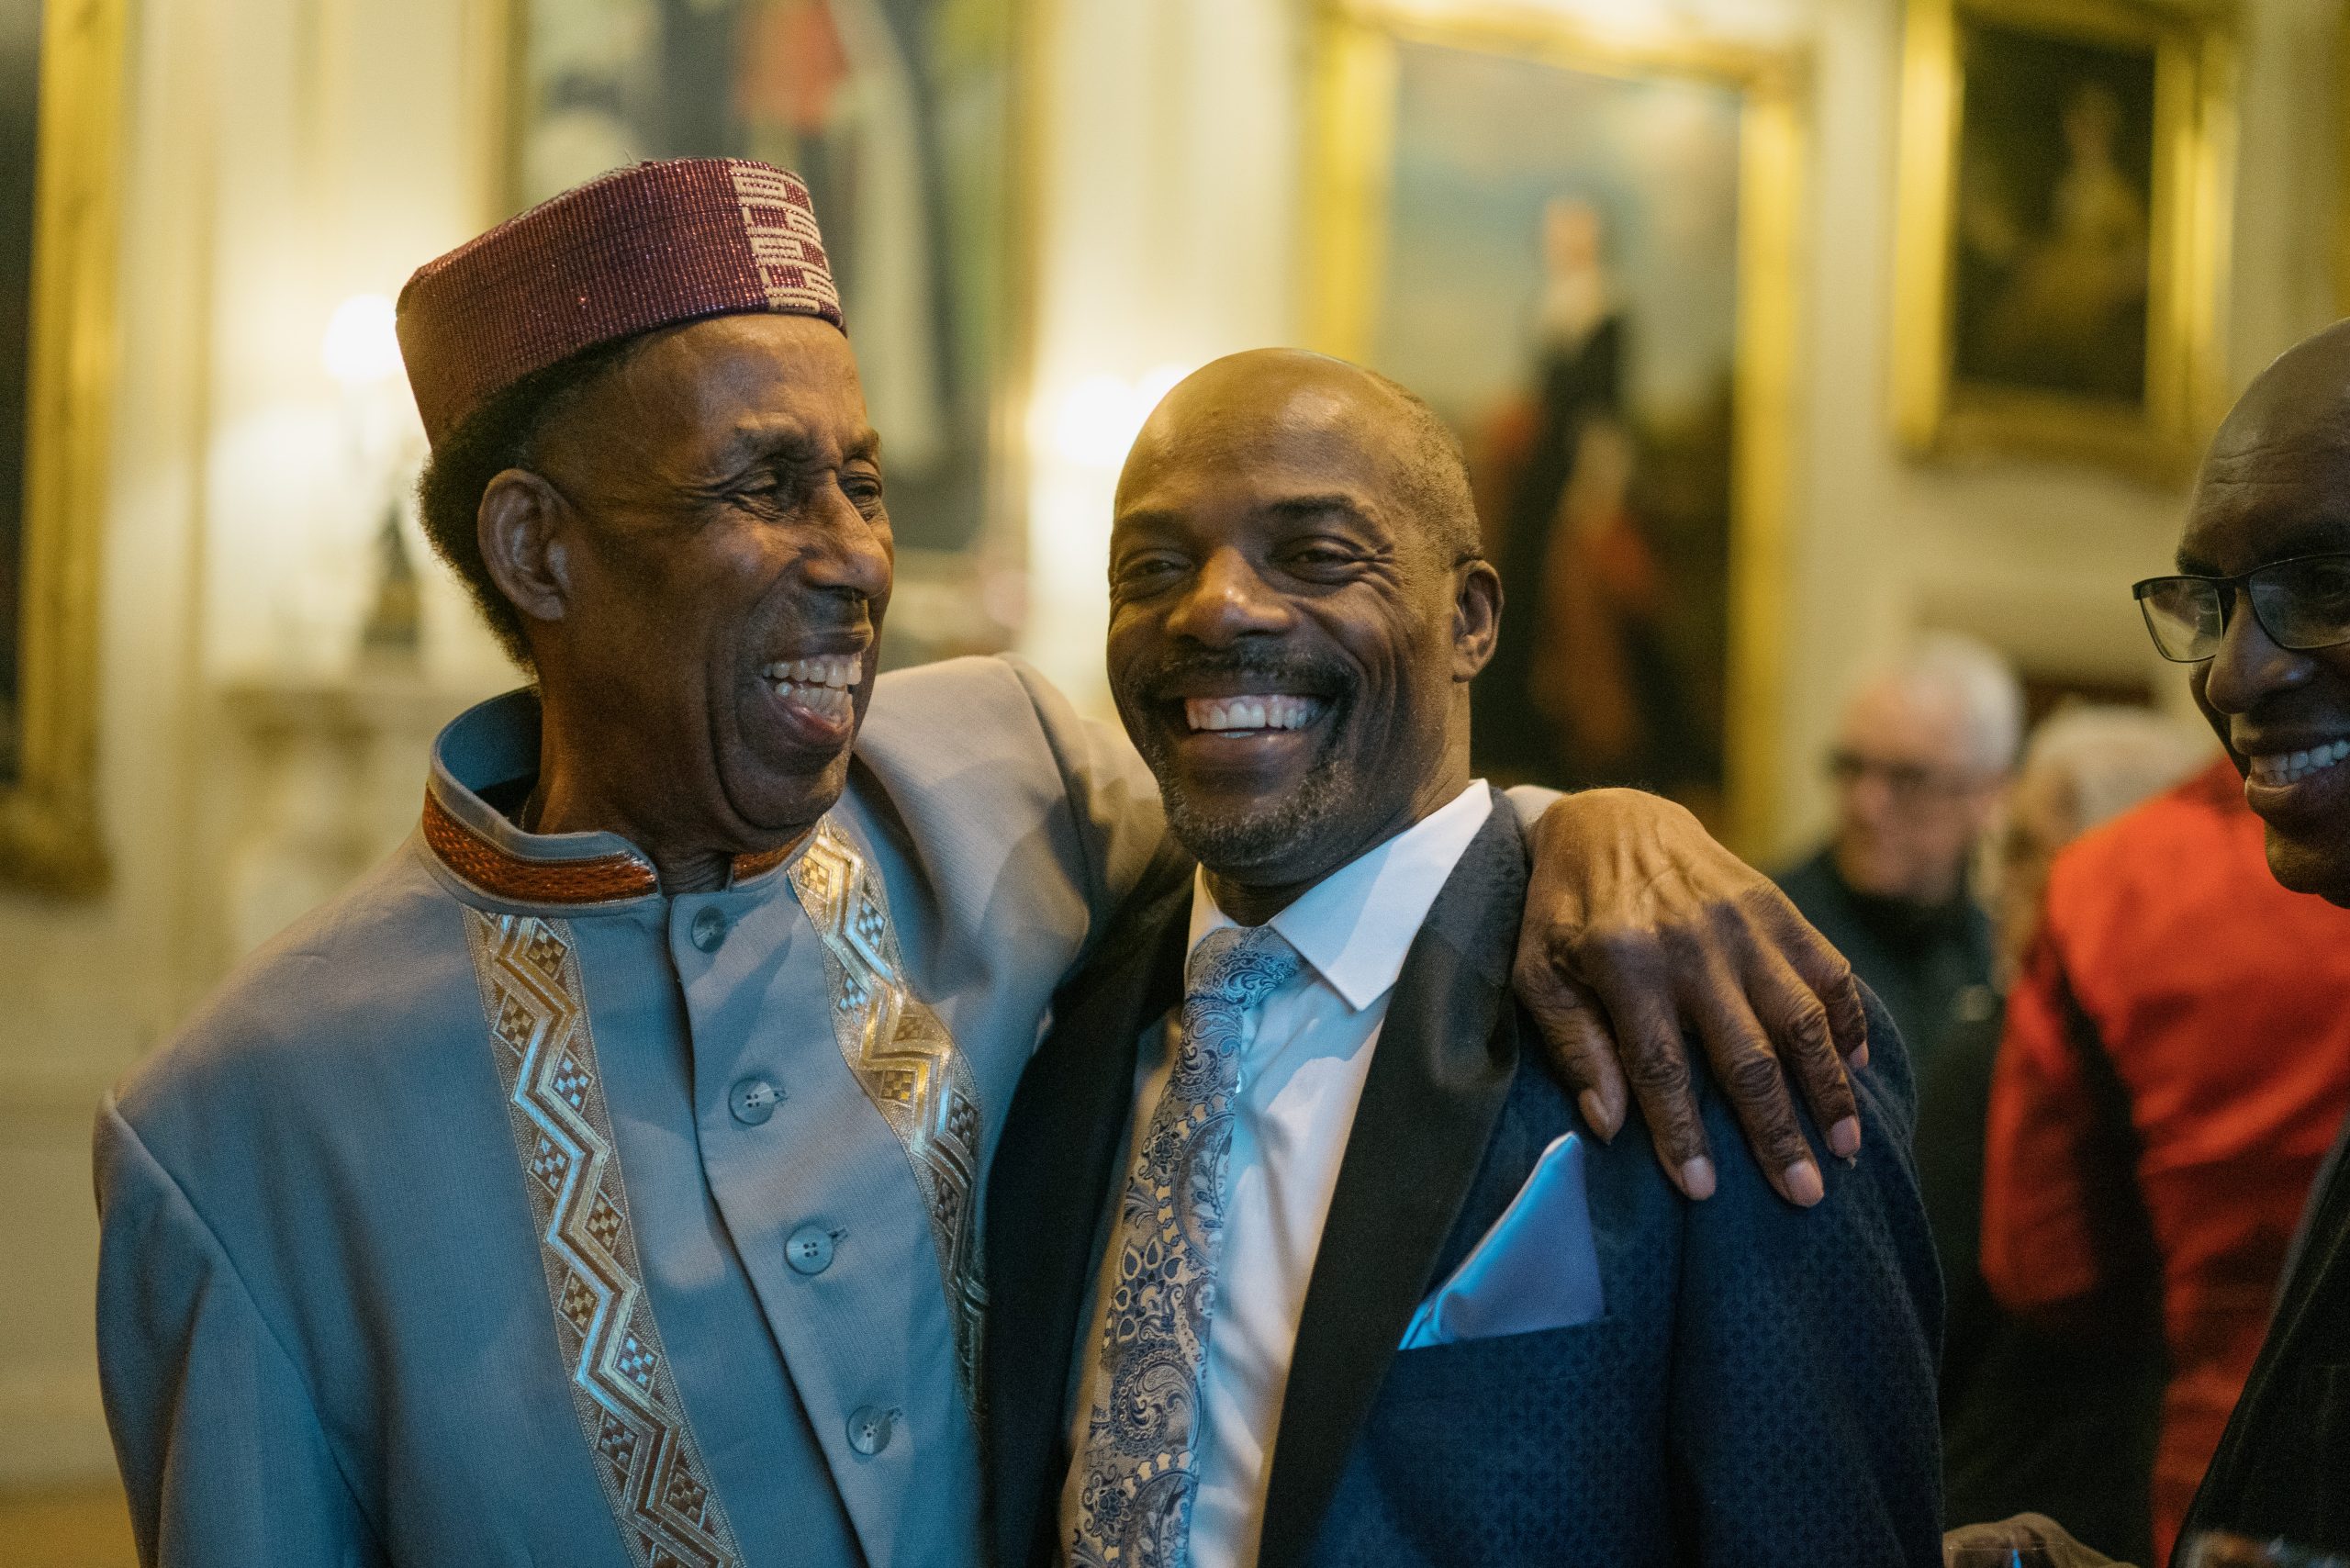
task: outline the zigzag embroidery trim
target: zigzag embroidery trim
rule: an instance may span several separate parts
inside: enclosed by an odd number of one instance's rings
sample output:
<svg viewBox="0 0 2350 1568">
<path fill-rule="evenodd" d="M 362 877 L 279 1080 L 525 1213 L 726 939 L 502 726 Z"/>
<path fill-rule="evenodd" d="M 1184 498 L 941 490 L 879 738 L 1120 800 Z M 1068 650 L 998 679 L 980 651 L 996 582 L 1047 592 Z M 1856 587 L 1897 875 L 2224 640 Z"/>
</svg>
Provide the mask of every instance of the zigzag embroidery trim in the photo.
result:
<svg viewBox="0 0 2350 1568">
<path fill-rule="evenodd" d="M 805 195 L 792 183 L 771 172 L 736 163 L 730 171 L 749 249 L 769 307 L 783 310 L 807 310 L 838 319 L 841 310 L 815 218 Z"/>
<path fill-rule="evenodd" d="M 703 1462 L 646 1297 L 568 922 L 520 915 L 493 915 L 466 907 L 466 934 L 542 1252 L 558 1345 L 582 1431 L 623 1541 L 638 1568 L 740 1568 L 743 1555 Z"/>
<path fill-rule="evenodd" d="M 986 1306 L 974 1202 L 982 1122 L 980 1102 L 968 1063 L 934 1012 L 907 988 L 881 882 L 864 856 L 827 816 L 789 874 L 800 903 L 824 947 L 836 1039 L 853 1074 L 902 1143 L 929 1214 L 955 1336 L 958 1374 L 967 1403 L 976 1410 L 979 1350 Z"/>
</svg>

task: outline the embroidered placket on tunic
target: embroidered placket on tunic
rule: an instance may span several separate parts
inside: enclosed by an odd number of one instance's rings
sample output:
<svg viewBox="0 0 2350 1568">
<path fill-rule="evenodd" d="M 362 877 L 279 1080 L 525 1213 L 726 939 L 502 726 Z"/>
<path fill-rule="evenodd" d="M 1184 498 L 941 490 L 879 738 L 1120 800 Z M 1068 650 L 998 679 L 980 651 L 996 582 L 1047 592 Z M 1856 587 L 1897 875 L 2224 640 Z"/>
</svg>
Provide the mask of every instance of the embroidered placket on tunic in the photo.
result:
<svg viewBox="0 0 2350 1568">
<path fill-rule="evenodd" d="M 826 817 L 789 874 L 795 893 L 823 946 L 836 1040 L 849 1069 L 901 1141 L 928 1210 L 956 1342 L 957 1371 L 968 1406 L 977 1408 L 977 1379 L 985 1303 L 975 1205 L 982 1111 L 970 1068 L 935 1012 L 908 988 L 880 879 L 864 854 Z"/>
<path fill-rule="evenodd" d="M 493 914 L 467 907 L 466 934 L 537 1230 L 558 1340 L 578 1418 L 622 1540 L 639 1568 L 735 1568 L 743 1558 L 693 1432 L 647 1298 L 569 922 L 519 914 Z"/>
<path fill-rule="evenodd" d="M 560 919 L 467 908 L 466 935 L 541 1249 L 558 1343 L 580 1425 L 621 1538 L 638 1568 L 738 1568 L 743 1554 L 710 1478 L 646 1294 L 570 925 Z M 937 1014 L 908 989 L 880 879 L 861 850 L 826 817 L 789 871 L 791 887 L 822 945 L 835 1040 L 855 1080 L 900 1140 L 928 1213 L 954 1330 L 959 1379 L 967 1408 L 976 1408 L 976 1378 L 985 1305 L 974 1211 L 982 1109 L 969 1066 Z"/>
</svg>

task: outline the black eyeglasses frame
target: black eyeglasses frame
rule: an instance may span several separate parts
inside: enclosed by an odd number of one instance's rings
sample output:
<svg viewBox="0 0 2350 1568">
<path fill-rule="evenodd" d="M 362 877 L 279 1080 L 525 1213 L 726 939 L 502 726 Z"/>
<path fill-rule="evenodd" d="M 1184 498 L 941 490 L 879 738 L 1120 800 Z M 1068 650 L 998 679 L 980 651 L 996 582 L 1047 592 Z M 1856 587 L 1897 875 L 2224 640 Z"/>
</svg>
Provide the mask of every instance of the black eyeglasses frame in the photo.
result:
<svg viewBox="0 0 2350 1568">
<path fill-rule="evenodd" d="M 2340 637 L 2297 644 L 2279 635 L 2261 614 L 2257 597 L 2252 593 L 2253 579 L 2278 570 L 2317 561 L 2339 561 L 2350 566 L 2350 551 L 2312 553 L 2266 563 L 2245 573 L 2230 576 L 2185 573 L 2167 574 L 2140 580 L 2132 585 L 2132 594 L 2159 655 L 2169 662 L 2190 665 L 2208 662 L 2216 653 L 2197 657 L 2180 657 L 2170 654 L 2154 625 L 2147 599 L 2165 585 L 2186 582 L 2208 585 L 2218 590 L 2221 635 L 2232 620 L 2234 605 L 2240 593 L 2264 633 L 2279 647 L 2290 652 L 2310 652 L 2350 643 L 2350 628 Z"/>
</svg>

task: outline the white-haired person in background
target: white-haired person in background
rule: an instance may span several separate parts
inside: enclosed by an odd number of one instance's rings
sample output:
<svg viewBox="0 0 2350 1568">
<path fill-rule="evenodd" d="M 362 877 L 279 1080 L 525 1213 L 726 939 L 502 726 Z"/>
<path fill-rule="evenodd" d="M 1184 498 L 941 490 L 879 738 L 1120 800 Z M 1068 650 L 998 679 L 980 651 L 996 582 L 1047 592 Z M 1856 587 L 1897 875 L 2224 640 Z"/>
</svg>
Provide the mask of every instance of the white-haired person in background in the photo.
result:
<svg viewBox="0 0 2350 1568">
<path fill-rule="evenodd" d="M 1993 954 L 1989 917 L 1968 886 L 1969 859 L 2000 808 L 2020 739 L 2022 698 L 2014 672 L 1999 655 L 1973 638 L 1932 633 L 1919 639 L 1904 660 L 1863 682 L 1845 705 L 1828 765 L 1836 785 L 1836 829 L 1825 847 L 1776 879 L 1792 902 L 1876 992 L 1897 1022 L 1922 1079 L 1953 1013 L 1987 1011 Z"/>
<path fill-rule="evenodd" d="M 1992 1074 L 2006 1011 L 2003 1003 L 1950 1026 L 1921 1084 L 1917 1144 L 1920 1181 L 1940 1257 L 1948 1302 L 1941 1378 L 1946 1517 L 1961 1522 L 2036 1511 L 2063 1519 L 2080 1540 L 2132 1562 L 2151 1557 L 2149 1489 L 2164 1372 L 2158 1293 L 2143 1267 L 2113 1300 L 2105 1332 L 2090 1346 L 2044 1333 L 2000 1310 L 1979 1269 L 1986 1130 Z M 2062 709 L 2034 729 L 1989 846 L 1987 878 L 1994 934 L 1994 986 L 2004 997 L 2041 923 L 2052 865 L 2067 843 L 2188 777 L 2212 753 L 2209 739 L 2144 708 L 2076 706 Z"/>
</svg>

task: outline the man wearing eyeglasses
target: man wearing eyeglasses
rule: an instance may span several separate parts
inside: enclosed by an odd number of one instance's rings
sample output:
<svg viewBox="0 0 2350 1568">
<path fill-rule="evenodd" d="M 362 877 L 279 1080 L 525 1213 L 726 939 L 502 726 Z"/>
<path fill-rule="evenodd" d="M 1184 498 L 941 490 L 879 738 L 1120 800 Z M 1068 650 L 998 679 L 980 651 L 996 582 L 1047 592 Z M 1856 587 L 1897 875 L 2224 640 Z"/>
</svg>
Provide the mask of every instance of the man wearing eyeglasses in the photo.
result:
<svg viewBox="0 0 2350 1568">
<path fill-rule="evenodd" d="M 2338 324 L 2287 353 L 2256 381 L 2223 424 L 2206 460 L 2178 554 L 2180 575 L 2139 584 L 2135 592 L 2164 656 L 2188 664 L 2192 694 L 2244 778 L 2244 800 L 2264 821 L 2268 866 L 2285 887 L 2350 906 L 2350 325 Z M 2339 1138 L 2307 1210 L 2265 1344 L 2188 1518 L 2187 1535 L 2215 1529 L 2350 1553 L 2350 1178 Z"/>
<path fill-rule="evenodd" d="M 2241 775 L 2245 803 L 2262 819 L 2268 868 L 2283 886 L 2350 908 L 2350 323 L 2339 323 L 2286 353 L 2254 383 L 2222 425 L 2203 465 L 2177 555 L 2179 573 L 2137 584 L 2135 593 L 2162 655 L 2187 666 L 2190 691 Z M 2186 1519 L 2177 1564 L 2311 1560 L 2237 1553 L 2231 1541 L 2282 1540 L 2307 1551 L 2350 1557 L 2350 1161 L 2338 1137 L 2302 1215 L 2266 1339 Z M 2026 1551 L 2024 1562 L 2085 1562 L 2061 1539 L 2053 1551 Z M 1953 1532 L 1953 1542 L 2019 1534 L 2008 1526 Z"/>
<path fill-rule="evenodd" d="M 1988 918 L 1967 888 L 1966 862 L 1998 807 L 2019 745 L 2021 702 L 2014 676 L 1999 655 L 1973 639 L 1937 633 L 1922 639 L 1902 663 L 1862 685 L 1845 707 L 1828 767 L 1836 790 L 1836 831 L 1828 846 L 1778 879 L 1792 902 L 1842 952 L 1885 1002 L 1922 1069 L 1954 1013 L 1986 996 L 1993 949 Z"/>
</svg>

